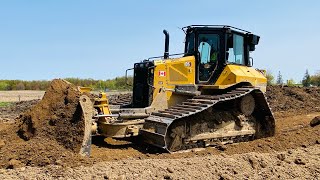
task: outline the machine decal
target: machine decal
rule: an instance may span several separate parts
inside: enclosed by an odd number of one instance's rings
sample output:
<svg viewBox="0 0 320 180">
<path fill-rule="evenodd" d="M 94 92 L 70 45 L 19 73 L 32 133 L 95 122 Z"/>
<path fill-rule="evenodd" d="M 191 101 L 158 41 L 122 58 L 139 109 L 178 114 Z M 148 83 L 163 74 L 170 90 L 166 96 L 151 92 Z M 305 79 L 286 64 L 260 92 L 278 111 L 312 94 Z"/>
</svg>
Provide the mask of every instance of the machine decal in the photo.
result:
<svg viewBox="0 0 320 180">
<path fill-rule="evenodd" d="M 191 67 L 191 62 L 186 62 L 184 63 L 185 67 Z"/>
<path fill-rule="evenodd" d="M 166 72 L 164 71 L 159 71 L 159 77 L 165 77 L 166 76 Z"/>
<path fill-rule="evenodd" d="M 155 60 L 154 63 L 156 65 L 163 64 L 164 63 L 163 60 Z"/>
</svg>

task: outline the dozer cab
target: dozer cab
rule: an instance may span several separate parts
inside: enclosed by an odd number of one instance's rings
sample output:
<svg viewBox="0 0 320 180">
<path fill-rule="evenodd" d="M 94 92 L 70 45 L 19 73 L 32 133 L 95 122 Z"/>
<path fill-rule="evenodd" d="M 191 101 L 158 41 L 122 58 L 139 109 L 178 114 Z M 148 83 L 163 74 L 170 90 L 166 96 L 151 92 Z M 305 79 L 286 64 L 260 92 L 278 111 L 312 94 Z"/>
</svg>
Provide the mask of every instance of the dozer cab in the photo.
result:
<svg viewBox="0 0 320 180">
<path fill-rule="evenodd" d="M 169 34 L 165 29 L 165 51 L 163 56 L 153 57 L 134 64 L 133 68 L 127 70 L 133 70 L 133 87 L 130 102 L 120 97 L 109 102 L 105 93 L 101 93 L 94 103 L 95 114 L 93 119 L 87 116 L 86 120 L 88 127 L 92 124 L 87 132 L 83 145 L 84 151 L 90 144 L 90 135 L 95 134 L 115 138 L 125 138 L 135 136 L 141 136 L 144 142 L 164 149 L 170 152 L 205 146 L 241 142 L 274 135 L 275 129 L 275 121 L 264 95 L 266 88 L 267 80 L 263 71 L 252 68 L 253 60 L 250 56 L 250 52 L 254 51 L 260 37 L 248 31 L 229 26 L 211 25 L 193 25 L 182 28 L 186 35 L 184 52 L 180 54 L 169 54 Z"/>
</svg>

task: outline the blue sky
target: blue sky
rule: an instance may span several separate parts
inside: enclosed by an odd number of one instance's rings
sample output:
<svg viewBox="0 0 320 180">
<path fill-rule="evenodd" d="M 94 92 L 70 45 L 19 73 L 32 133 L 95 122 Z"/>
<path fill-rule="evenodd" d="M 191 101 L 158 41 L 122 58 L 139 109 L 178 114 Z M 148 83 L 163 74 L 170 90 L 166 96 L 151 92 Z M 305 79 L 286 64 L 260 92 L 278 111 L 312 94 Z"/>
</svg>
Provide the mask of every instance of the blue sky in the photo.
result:
<svg viewBox="0 0 320 180">
<path fill-rule="evenodd" d="M 312 75 L 320 69 L 320 55 L 316 54 L 320 51 L 320 1 L 270 0 L 266 1 L 243 0 L 217 1 L 211 0 L 195 1 L 187 0 L 175 1 L 171 0 L 153 1 L 142 0 L 130 1 L 119 0 L 115 1 L 97 0 L 54 0 L 50 1 L 32 0 L 1 0 L 0 7 L 0 79 L 13 79 L 34 80 L 72 77 L 106 79 L 124 75 L 126 69 L 132 67 L 133 63 L 152 56 L 162 55 L 164 47 L 164 36 L 161 31 L 166 28 L 170 34 L 170 53 L 179 53 L 183 51 L 184 33 L 178 28 L 192 24 L 227 24 L 248 30 L 261 36 L 260 43 L 253 54 L 254 67 L 271 70 L 276 77 L 279 70 L 285 79 L 293 78 L 297 81 L 301 80 L 307 68 Z"/>
</svg>

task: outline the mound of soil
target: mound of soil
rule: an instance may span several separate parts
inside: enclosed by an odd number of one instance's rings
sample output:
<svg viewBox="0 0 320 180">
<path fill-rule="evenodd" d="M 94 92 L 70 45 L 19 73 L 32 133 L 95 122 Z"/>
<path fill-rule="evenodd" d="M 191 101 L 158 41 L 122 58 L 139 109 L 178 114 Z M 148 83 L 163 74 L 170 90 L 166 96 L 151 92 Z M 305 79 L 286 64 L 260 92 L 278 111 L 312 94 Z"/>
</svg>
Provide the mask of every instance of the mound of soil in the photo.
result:
<svg viewBox="0 0 320 180">
<path fill-rule="evenodd" d="M 18 134 L 21 138 L 25 140 L 29 140 L 35 136 L 40 137 L 44 137 L 55 140 L 66 148 L 71 149 L 75 151 L 79 151 L 81 143 L 83 139 L 84 127 L 84 123 L 82 119 L 81 107 L 79 105 L 79 101 L 80 93 L 77 89 L 77 87 L 66 81 L 57 79 L 58 80 L 53 80 L 50 86 L 47 90 L 42 100 L 30 110 L 24 113 L 20 118 Z"/>
<path fill-rule="evenodd" d="M 33 165 L 40 166 L 53 163 L 62 158 L 66 161 L 78 158 L 78 153 L 80 149 L 84 133 L 84 123 L 82 119 L 82 114 L 79 102 L 80 93 L 77 89 L 77 87 L 66 81 L 58 79 L 52 81 L 51 85 L 47 90 L 42 100 L 37 104 L 20 116 L 16 124 L 1 132 L 0 137 L 7 143 L 4 147 L 0 149 L 0 166 L 4 167 L 8 167 L 8 162 L 13 159 L 20 161 L 25 165 Z"/>
<path fill-rule="evenodd" d="M 307 113 L 320 111 L 320 106 L 319 102 L 320 96 L 320 88 L 316 87 L 292 87 L 272 86 L 268 86 L 267 89 L 266 96 L 270 106 L 273 112 L 282 112 L 286 111 L 286 113 L 303 114 Z"/>
</svg>

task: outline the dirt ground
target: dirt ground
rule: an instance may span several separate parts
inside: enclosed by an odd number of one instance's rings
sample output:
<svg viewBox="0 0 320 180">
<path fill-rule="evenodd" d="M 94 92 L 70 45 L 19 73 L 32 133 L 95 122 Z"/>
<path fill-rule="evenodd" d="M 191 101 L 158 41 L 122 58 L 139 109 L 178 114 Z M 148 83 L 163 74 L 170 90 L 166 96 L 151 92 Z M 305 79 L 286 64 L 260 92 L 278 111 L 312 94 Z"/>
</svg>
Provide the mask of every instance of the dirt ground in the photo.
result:
<svg viewBox="0 0 320 180">
<path fill-rule="evenodd" d="M 242 154 L 228 155 L 221 153 L 218 155 L 211 155 L 181 158 L 179 159 L 130 159 L 108 162 L 97 163 L 92 166 L 81 166 L 73 168 L 56 165 L 52 165 L 45 167 L 25 167 L 14 170 L 0 170 L 0 178 L 5 179 L 121 179 L 211 179 L 318 179 L 320 174 L 319 167 L 320 156 L 319 151 L 320 145 L 315 145 L 310 147 L 284 151 L 271 153 L 259 153 L 253 152 Z"/>
<path fill-rule="evenodd" d="M 0 169 L 0 179 L 78 179 L 193 179 L 198 178 L 207 179 L 317 179 L 320 175 L 320 144 L 320 126 L 311 127 L 309 123 L 314 117 L 320 115 L 320 111 L 318 107 L 318 102 L 320 95 L 320 88 L 269 87 L 267 93 L 268 101 L 276 116 L 276 136 L 238 144 L 226 145 L 223 151 L 211 147 L 170 154 L 157 151 L 147 146 L 138 143 L 134 144 L 124 141 L 119 141 L 97 137 L 93 141 L 91 158 L 83 158 L 62 146 L 57 140 L 47 139 L 43 136 L 37 136 L 28 143 L 12 133 L 18 127 L 17 121 L 0 121 L 0 137 L 6 141 L 2 149 L 0 140 L 0 166 L 4 169 Z M 36 103 L 26 103 L 25 107 L 34 107 Z M 7 144 L 15 144 L 14 146 Z"/>
<path fill-rule="evenodd" d="M 22 113 L 29 109 L 33 106 L 39 102 L 39 100 L 28 100 L 30 101 L 26 101 L 14 102 L 7 107 L 0 107 L 0 122 L 9 122 L 13 123 L 18 116 Z"/>
</svg>

